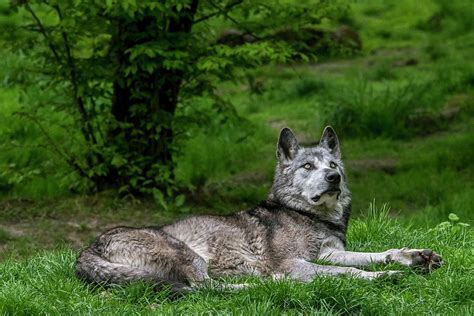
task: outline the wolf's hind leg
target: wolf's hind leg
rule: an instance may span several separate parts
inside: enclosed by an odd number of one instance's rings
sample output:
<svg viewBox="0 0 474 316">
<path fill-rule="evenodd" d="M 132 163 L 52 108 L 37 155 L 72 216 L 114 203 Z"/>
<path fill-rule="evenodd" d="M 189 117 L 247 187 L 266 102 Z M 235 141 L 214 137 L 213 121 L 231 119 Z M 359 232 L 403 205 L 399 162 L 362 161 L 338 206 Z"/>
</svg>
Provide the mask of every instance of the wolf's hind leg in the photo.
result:
<svg viewBox="0 0 474 316">
<path fill-rule="evenodd" d="M 170 286 L 172 292 L 177 293 L 185 291 L 187 284 L 181 281 L 167 279 L 157 274 L 154 270 L 143 267 L 137 267 L 126 264 L 112 262 L 105 259 L 93 251 L 89 249 L 83 251 L 76 262 L 76 275 L 82 280 L 87 282 L 107 285 L 112 284 L 122 284 L 140 280 L 148 282 L 154 285 L 158 288 L 165 286 Z"/>
<path fill-rule="evenodd" d="M 182 242 L 159 230 L 119 229 L 110 231 L 100 236 L 92 246 L 81 253 L 76 262 L 76 273 L 81 279 L 91 282 L 120 283 L 143 280 L 158 285 L 171 285 L 173 289 L 184 289 L 193 283 L 202 282 L 209 278 L 207 270 L 208 266 L 204 259 Z"/>
</svg>

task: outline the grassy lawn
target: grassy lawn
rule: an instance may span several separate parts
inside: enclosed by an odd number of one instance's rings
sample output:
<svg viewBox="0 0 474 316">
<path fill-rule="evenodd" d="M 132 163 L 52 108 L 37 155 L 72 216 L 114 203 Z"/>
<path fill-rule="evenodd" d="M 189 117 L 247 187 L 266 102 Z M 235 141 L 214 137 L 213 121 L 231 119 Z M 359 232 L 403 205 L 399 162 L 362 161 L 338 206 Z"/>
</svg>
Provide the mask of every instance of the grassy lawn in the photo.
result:
<svg viewBox="0 0 474 316">
<path fill-rule="evenodd" d="M 308 284 L 302 284 L 285 280 L 277 281 L 252 279 L 244 280 L 253 286 L 237 292 L 221 292 L 215 289 L 201 290 L 183 297 L 172 299 L 164 292 L 156 292 L 144 283 L 106 289 L 84 285 L 72 274 L 76 253 L 68 249 L 40 253 L 24 261 L 8 260 L 0 264 L 0 272 L 3 285 L 0 289 L 0 312 L 14 315 L 33 314 L 183 314 L 276 314 L 385 314 L 460 314 L 471 315 L 474 311 L 472 303 L 474 292 L 472 285 L 474 281 L 473 260 L 474 238 L 473 232 L 458 225 L 439 226 L 431 230 L 409 228 L 388 217 L 382 208 L 373 207 L 365 216 L 352 222 L 349 233 L 349 248 L 366 251 L 380 251 L 392 247 L 429 247 L 435 249 L 443 256 L 446 265 L 428 275 L 395 265 L 386 267 L 374 266 L 370 269 L 403 269 L 403 274 L 396 278 L 368 281 L 349 278 L 335 278 L 321 277 Z M 237 282 L 240 280 L 226 280 L 230 282 Z"/>
<path fill-rule="evenodd" d="M 0 314 L 7 314 L 232 314 L 449 314 L 474 315 L 474 232 L 467 224 L 474 225 L 474 56 L 473 9 L 462 0 L 390 1 L 355 1 L 345 23 L 358 30 L 364 47 L 360 55 L 345 59 L 329 59 L 319 63 L 269 66 L 249 71 L 248 76 L 260 85 L 256 92 L 248 82 L 222 83 L 219 93 L 234 105 L 237 113 L 224 124 L 219 120 L 206 121 L 206 128 L 191 128 L 187 139 L 179 143 L 183 153 L 177 157 L 177 181 L 188 191 L 184 205 L 165 209 L 158 203 L 129 196 L 118 198 L 115 191 L 86 196 L 81 193 L 81 183 L 68 166 L 53 153 L 37 143 L 41 134 L 37 125 L 14 113 L 25 109 L 34 98 L 52 98 L 35 86 L 23 94 L 5 80 L 0 86 L 0 288 Z M 403 276 L 370 282 L 348 278 L 318 278 L 309 284 L 255 279 L 244 280 L 254 286 L 238 292 L 224 292 L 208 288 L 179 298 L 172 298 L 165 292 L 156 292 L 146 284 L 109 288 L 87 286 L 74 277 L 73 266 L 77 252 L 102 231 L 117 225 L 161 225 L 195 213 L 228 214 L 254 205 L 265 198 L 273 177 L 277 136 L 281 127 L 290 126 L 303 144 L 315 143 L 326 124 L 332 124 L 340 137 L 353 198 L 353 217 L 349 230 L 349 250 L 378 251 L 399 247 L 432 248 L 443 256 L 445 263 L 439 270 L 426 274 L 398 266 L 374 266 L 369 269 L 400 269 Z M 69 140 L 68 119 L 61 111 L 42 109 L 51 138 L 60 143 Z M 9 77 L 19 59 L 7 54 L 0 62 L 0 74 Z M 196 99 L 193 109 L 205 113 L 211 109 L 209 99 Z M 436 21 L 438 12 L 444 12 L 441 22 Z M 391 205 L 388 213 L 382 203 Z M 368 206 L 375 199 L 377 206 Z"/>
</svg>

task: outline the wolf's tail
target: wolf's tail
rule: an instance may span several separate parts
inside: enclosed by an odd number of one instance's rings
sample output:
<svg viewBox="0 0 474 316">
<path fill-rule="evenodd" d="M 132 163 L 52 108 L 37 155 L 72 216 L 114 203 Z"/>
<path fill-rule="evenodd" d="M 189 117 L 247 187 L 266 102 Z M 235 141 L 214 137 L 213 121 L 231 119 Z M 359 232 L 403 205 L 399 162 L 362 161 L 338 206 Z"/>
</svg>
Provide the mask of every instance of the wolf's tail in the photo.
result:
<svg viewBox="0 0 474 316">
<path fill-rule="evenodd" d="M 136 281 L 144 281 L 149 282 L 160 288 L 163 287 L 170 286 L 173 293 L 187 293 L 190 289 L 189 285 L 176 280 L 167 280 L 157 275 L 156 272 L 153 272 L 141 267 L 136 267 L 125 264 L 112 262 L 102 257 L 101 254 L 90 248 L 83 251 L 79 256 L 76 262 L 76 270 L 75 270 L 77 277 L 84 281 L 91 283 L 108 284 L 118 284 Z"/>
</svg>

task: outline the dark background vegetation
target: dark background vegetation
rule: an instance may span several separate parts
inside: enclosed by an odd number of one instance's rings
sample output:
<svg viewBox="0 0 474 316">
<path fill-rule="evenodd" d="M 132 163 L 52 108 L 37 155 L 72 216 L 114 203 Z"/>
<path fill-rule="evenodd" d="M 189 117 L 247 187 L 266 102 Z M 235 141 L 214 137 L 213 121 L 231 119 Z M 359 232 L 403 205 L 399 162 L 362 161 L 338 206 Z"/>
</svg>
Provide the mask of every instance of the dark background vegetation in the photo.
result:
<svg viewBox="0 0 474 316">
<path fill-rule="evenodd" d="M 389 226 L 394 235 L 385 234 L 360 220 L 351 232 L 356 246 L 395 247 L 394 236 L 402 240 L 430 240 L 434 237 L 414 232 L 446 228 L 467 235 L 438 235 L 440 246 L 465 248 L 472 258 L 472 234 L 467 226 L 473 222 L 474 193 L 474 7 L 469 0 L 377 1 L 245 1 L 173 0 L 167 1 L 18 0 L 0 3 L 0 259 L 26 260 L 42 249 L 62 247 L 78 250 L 103 230 L 118 225 L 160 225 L 185 216 L 202 213 L 226 214 L 252 206 L 264 199 L 271 184 L 275 162 L 275 145 L 280 128 L 290 126 L 304 145 L 317 141 L 324 126 L 330 123 L 339 134 L 353 197 L 353 216 L 364 219 L 370 202 L 390 204 L 388 216 L 404 226 Z M 345 305 L 336 299 L 317 307 L 326 312 L 378 312 L 374 306 Z M 152 299 L 139 287 L 116 295 L 130 301 Z M 288 308 L 302 311 L 313 300 L 302 293 Z M 72 262 L 74 251 L 46 256 L 47 262 Z M 350 294 L 349 286 L 319 282 L 311 293 L 324 296 L 326 286 L 340 287 Z M 446 306 L 473 302 L 468 290 L 463 298 L 455 297 Z M 461 278 L 449 286 L 440 285 L 437 294 L 463 284 Z M 242 303 L 238 295 L 234 303 L 237 308 Z M 14 271 L 30 268 L 12 265 Z M 366 239 L 371 231 L 377 241 Z M 466 260 L 468 267 L 472 272 L 472 260 Z"/>
</svg>

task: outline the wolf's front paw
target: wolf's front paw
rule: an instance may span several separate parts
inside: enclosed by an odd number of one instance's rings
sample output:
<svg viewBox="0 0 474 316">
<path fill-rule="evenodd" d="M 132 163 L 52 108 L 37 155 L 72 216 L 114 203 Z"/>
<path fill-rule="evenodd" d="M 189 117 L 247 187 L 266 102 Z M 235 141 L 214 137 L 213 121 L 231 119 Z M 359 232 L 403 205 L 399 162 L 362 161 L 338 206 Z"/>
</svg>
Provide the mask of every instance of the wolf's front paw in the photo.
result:
<svg viewBox="0 0 474 316">
<path fill-rule="evenodd" d="M 389 255 L 387 257 L 388 262 L 396 262 L 407 266 L 416 267 L 420 267 L 428 271 L 441 267 L 443 262 L 441 256 L 437 254 L 430 249 L 413 249 L 403 248 L 389 251 Z"/>
</svg>

